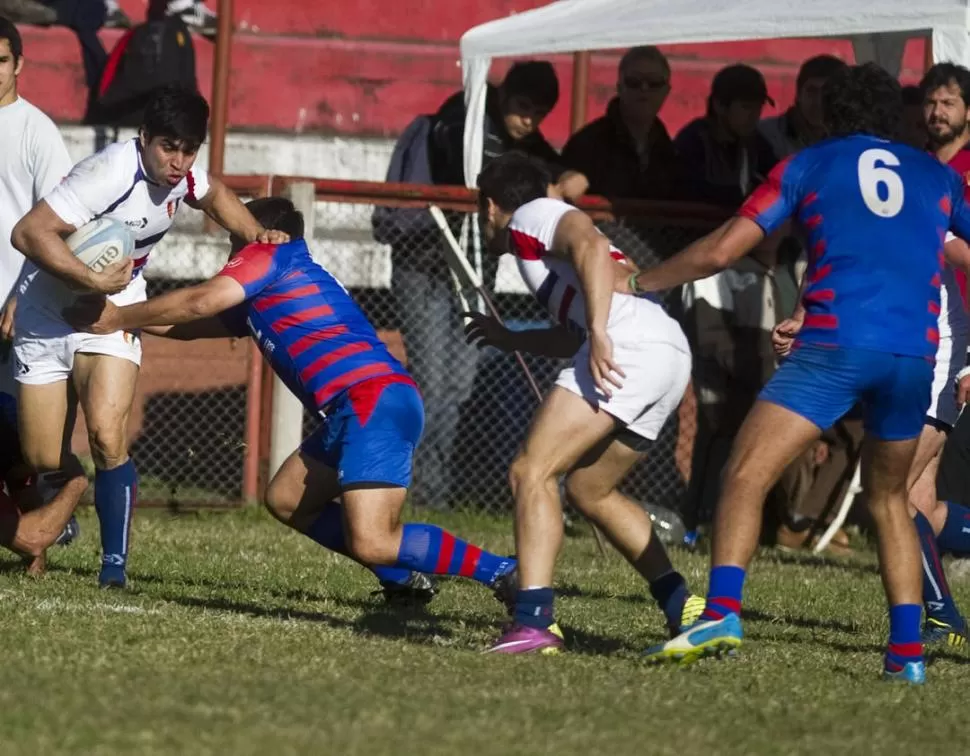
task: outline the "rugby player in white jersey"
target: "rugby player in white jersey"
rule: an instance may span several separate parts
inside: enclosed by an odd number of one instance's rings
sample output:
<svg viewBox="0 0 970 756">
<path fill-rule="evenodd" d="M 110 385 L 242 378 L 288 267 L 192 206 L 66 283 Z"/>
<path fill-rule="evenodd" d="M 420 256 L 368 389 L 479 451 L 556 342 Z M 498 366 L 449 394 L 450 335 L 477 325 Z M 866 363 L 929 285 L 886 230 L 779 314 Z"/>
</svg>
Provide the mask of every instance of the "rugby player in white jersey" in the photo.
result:
<svg viewBox="0 0 970 756">
<path fill-rule="evenodd" d="M 35 574 L 44 570 L 45 551 L 56 539 L 63 542 L 77 535 L 76 522 L 71 521 L 73 510 L 87 486 L 87 480 L 77 459 L 65 451 L 66 469 L 36 477 L 23 461 L 17 429 L 16 391 L 10 350 L 16 299 L 12 293 L 25 259 L 10 243 L 11 232 L 18 220 L 68 173 L 72 164 L 59 132 L 51 119 L 18 94 L 18 78 L 24 66 L 22 40 L 14 24 L 0 16 L 0 183 L 0 375 L 0 480 L 10 498 L 0 493 L 0 543 L 27 558 L 28 571 Z"/>
<path fill-rule="evenodd" d="M 565 491 L 570 502 L 600 528 L 622 555 L 645 577 L 673 632 L 694 621 L 703 609 L 703 599 L 689 596 L 683 577 L 673 569 L 644 509 L 617 490 L 618 484 L 646 452 L 680 402 L 690 377 L 691 357 L 685 335 L 657 302 L 613 292 L 616 279 L 631 275 L 630 263 L 594 226 L 588 216 L 560 200 L 546 197 L 550 178 L 544 169 L 522 154 L 511 153 L 492 161 L 478 177 L 479 209 L 489 250 L 494 254 L 513 253 L 525 283 L 558 325 L 547 329 L 509 331 L 492 318 L 471 314 L 467 330 L 470 341 L 555 358 L 574 358 L 543 401 L 509 472 L 516 503 L 515 533 L 519 570 L 513 622 L 491 650 L 498 653 L 557 652 L 564 643 L 553 616 L 553 572 L 563 533 L 558 479 L 565 475 Z"/>
<path fill-rule="evenodd" d="M 266 232 L 232 192 L 195 165 L 196 154 L 206 135 L 209 112 L 205 99 L 197 92 L 167 87 L 152 94 L 137 138 L 108 147 L 76 165 L 67 177 L 16 224 L 11 241 L 28 258 L 20 284 L 14 349 L 19 390 L 21 445 L 27 461 L 37 470 L 55 470 L 62 466 L 60 440 L 69 429 L 65 421 L 71 416 L 73 388 L 84 413 L 95 467 L 95 504 L 100 524 L 103 557 L 99 580 L 101 587 L 125 587 L 129 527 L 138 479 L 127 449 L 127 425 L 141 359 L 140 334 L 129 332 L 95 335 L 77 332 L 64 321 L 60 312 L 81 294 L 109 295 L 113 303 L 123 305 L 145 300 L 147 288 L 142 273 L 152 247 L 167 233 L 182 202 L 201 210 L 234 235 L 248 241 L 285 242 L 287 237 L 279 232 Z M 63 238 L 97 217 L 108 217 L 126 224 L 135 236 L 135 257 L 95 273 L 74 257 Z"/>
</svg>

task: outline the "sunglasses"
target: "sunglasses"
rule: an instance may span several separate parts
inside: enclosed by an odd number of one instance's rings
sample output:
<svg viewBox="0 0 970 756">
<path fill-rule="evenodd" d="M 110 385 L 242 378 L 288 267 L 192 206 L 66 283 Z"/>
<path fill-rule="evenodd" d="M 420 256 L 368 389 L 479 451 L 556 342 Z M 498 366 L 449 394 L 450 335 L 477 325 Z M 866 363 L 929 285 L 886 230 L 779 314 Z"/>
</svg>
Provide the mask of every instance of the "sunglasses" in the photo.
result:
<svg viewBox="0 0 970 756">
<path fill-rule="evenodd" d="M 625 88 L 640 91 L 657 91 L 666 88 L 669 83 L 666 79 L 651 78 L 628 75 L 623 77 L 622 82 Z"/>
</svg>

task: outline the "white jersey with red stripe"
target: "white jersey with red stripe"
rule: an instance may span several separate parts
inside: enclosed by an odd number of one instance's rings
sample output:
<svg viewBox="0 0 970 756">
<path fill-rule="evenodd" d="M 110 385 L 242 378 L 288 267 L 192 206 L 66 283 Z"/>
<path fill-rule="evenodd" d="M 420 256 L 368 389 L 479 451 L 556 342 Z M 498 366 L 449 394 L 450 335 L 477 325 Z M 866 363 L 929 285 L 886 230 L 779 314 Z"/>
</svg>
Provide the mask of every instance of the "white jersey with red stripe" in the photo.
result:
<svg viewBox="0 0 970 756">
<path fill-rule="evenodd" d="M 44 198 L 54 213 L 66 223 L 78 229 L 97 217 L 108 217 L 123 223 L 133 232 L 135 239 L 134 268 L 132 280 L 126 289 L 109 299 L 120 305 L 143 301 L 146 295 L 142 271 L 153 248 L 171 228 L 174 217 L 183 200 L 198 201 L 209 191 L 208 177 L 203 169 L 195 167 L 176 186 L 160 185 L 150 179 L 144 167 L 138 138 L 109 146 L 77 164 L 65 179 Z M 58 279 L 28 261 L 19 287 L 17 330 L 24 328 L 35 336 L 60 336 L 74 331 L 62 319 L 60 310 L 76 296 Z"/>
<path fill-rule="evenodd" d="M 514 213 L 509 226 L 510 250 L 515 257 L 522 278 L 541 305 L 547 309 L 556 322 L 574 330 L 586 331 L 586 310 L 582 287 L 575 269 L 570 261 L 550 254 L 558 224 L 567 213 L 577 211 L 573 206 L 557 199 L 540 198 L 523 205 Z M 683 334 L 678 324 L 670 318 L 659 304 L 646 298 L 614 293 L 611 304 L 608 323 L 608 331 L 632 323 L 652 341 L 680 345 L 685 344 Z M 621 261 L 627 259 L 621 251 L 610 243 L 610 255 L 616 260 Z"/>
<path fill-rule="evenodd" d="M 938 318 L 938 331 L 941 339 L 957 336 L 965 340 L 970 333 L 970 317 L 967 312 L 965 304 L 965 292 L 962 291 L 952 266 L 948 263 L 943 266 L 941 277 L 940 296 L 940 312 Z M 953 236 L 948 234 L 947 240 Z"/>
</svg>

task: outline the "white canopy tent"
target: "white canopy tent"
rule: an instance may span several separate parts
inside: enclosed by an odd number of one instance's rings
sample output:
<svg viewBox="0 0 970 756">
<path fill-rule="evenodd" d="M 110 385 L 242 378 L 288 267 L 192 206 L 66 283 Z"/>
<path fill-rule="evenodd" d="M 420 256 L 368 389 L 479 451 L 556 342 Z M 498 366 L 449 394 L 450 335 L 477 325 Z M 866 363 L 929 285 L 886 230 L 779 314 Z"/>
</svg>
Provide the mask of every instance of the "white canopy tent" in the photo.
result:
<svg viewBox="0 0 970 756">
<path fill-rule="evenodd" d="M 934 61 L 950 60 L 970 66 L 970 36 L 968 32 L 968 0 L 730 0 L 560 0 L 543 7 L 477 26 L 463 35 L 460 43 L 467 111 L 464 148 L 465 183 L 473 187 L 481 165 L 487 77 L 492 58 L 633 47 L 637 45 L 718 42 L 761 39 L 826 37 L 853 38 L 858 60 L 876 60 L 896 71 L 905 37 L 931 33 Z"/>
</svg>

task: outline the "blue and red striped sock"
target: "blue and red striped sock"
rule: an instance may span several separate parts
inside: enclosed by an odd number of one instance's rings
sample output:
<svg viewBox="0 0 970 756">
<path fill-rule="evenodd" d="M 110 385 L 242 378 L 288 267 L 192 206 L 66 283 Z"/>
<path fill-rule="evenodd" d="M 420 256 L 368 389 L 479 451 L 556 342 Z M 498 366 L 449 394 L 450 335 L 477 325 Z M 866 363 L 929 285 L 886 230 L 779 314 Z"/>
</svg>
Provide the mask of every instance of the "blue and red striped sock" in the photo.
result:
<svg viewBox="0 0 970 756">
<path fill-rule="evenodd" d="M 923 657 L 923 649 L 920 637 L 920 630 L 921 608 L 918 604 L 900 604 L 889 607 L 890 629 L 889 641 L 885 659 L 885 669 L 890 672 L 899 672 L 907 663 L 921 661 Z"/>
<path fill-rule="evenodd" d="M 396 566 L 427 573 L 463 576 L 489 586 L 499 577 L 509 572 L 516 564 L 516 559 L 495 555 L 461 539 L 437 526 L 420 523 L 406 523 L 403 527 L 403 533 Z"/>
<path fill-rule="evenodd" d="M 936 536 L 929 521 L 921 512 L 917 512 L 914 519 L 920 543 L 923 581 L 923 603 L 928 617 L 954 625 L 961 625 L 960 615 L 953 598 L 942 565 Z"/>
<path fill-rule="evenodd" d="M 730 565 L 714 566 L 711 570 L 705 609 L 701 616 L 699 621 L 706 621 L 719 620 L 732 613 L 740 617 L 743 586 L 746 571 L 741 567 Z"/>
<path fill-rule="evenodd" d="M 970 508 L 951 502 L 946 502 L 947 510 L 947 516 L 942 529 L 937 538 L 939 549 L 944 552 L 961 556 L 970 553 Z"/>
</svg>

